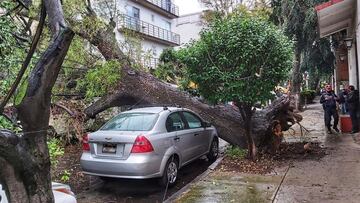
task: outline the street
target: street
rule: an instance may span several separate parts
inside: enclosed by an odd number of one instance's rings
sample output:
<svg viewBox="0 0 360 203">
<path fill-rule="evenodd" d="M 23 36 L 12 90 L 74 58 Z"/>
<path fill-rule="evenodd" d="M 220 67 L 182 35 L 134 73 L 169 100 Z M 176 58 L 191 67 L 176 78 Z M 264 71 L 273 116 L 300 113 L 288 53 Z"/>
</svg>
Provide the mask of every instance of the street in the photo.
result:
<svg viewBox="0 0 360 203">
<path fill-rule="evenodd" d="M 91 189 L 87 191 L 77 195 L 78 203 L 88 203 L 90 202 L 95 203 L 126 202 L 161 202 L 172 195 L 205 171 L 212 163 L 203 158 L 195 161 L 192 163 L 180 169 L 177 184 L 173 188 L 169 188 L 167 192 L 162 188 L 158 184 L 156 179 L 142 180 L 116 179 L 110 179 L 103 181 L 98 178 L 94 177 L 96 180 L 92 184 Z"/>
</svg>

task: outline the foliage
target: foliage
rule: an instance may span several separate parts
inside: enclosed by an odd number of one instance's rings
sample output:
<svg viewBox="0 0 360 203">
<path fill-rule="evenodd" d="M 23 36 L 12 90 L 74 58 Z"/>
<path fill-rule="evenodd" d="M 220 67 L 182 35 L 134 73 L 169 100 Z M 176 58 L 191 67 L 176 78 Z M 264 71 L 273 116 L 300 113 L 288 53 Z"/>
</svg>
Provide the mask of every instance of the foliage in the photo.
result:
<svg viewBox="0 0 360 203">
<path fill-rule="evenodd" d="M 206 7 L 210 10 L 205 10 L 202 15 L 202 19 L 206 22 L 211 22 L 217 19 L 225 18 L 229 15 L 234 15 L 243 14 L 260 17 L 268 20 L 271 14 L 271 9 L 269 3 L 265 0 L 242 1 L 242 2 L 230 0 L 198 0 Z"/>
<path fill-rule="evenodd" d="M 292 44 L 276 27 L 257 17 L 240 15 L 233 15 L 221 20 L 217 20 L 209 26 L 209 28 L 201 32 L 201 36 L 199 41 L 191 43 L 187 48 L 179 50 L 178 54 L 180 59 L 186 66 L 190 79 L 197 84 L 200 94 L 213 103 L 232 101 L 239 101 L 247 103 L 251 105 L 259 101 L 266 101 L 274 96 L 270 93 L 273 89 L 281 80 L 285 79 L 292 64 Z"/>
<path fill-rule="evenodd" d="M 97 63 L 93 69 L 89 70 L 85 76 L 85 78 L 80 81 L 78 88 L 86 90 L 86 97 L 90 99 L 90 98 L 97 97 L 101 96 L 112 90 L 116 87 L 117 82 L 121 79 L 121 65 L 118 61 L 114 60 L 109 60 L 111 61 L 101 62 Z"/>
<path fill-rule="evenodd" d="M 212 9 L 220 16 L 226 15 L 232 12 L 232 10 L 236 8 L 237 4 L 236 0 L 198 0 L 206 7 Z"/>
<path fill-rule="evenodd" d="M 232 158 L 244 158 L 248 152 L 247 151 L 247 150 L 239 148 L 240 147 L 231 145 L 230 147 L 226 149 L 226 155 Z"/>
<path fill-rule="evenodd" d="M 305 89 L 300 93 L 300 94 L 302 102 L 310 103 L 314 100 L 316 96 L 316 92 L 315 90 Z"/>
<path fill-rule="evenodd" d="M 52 138 L 48 140 L 47 143 L 49 151 L 50 159 L 52 166 L 56 166 L 58 162 L 57 159 L 58 157 L 63 155 L 64 153 L 64 149 L 61 145 L 61 141 L 55 138 Z"/>
<path fill-rule="evenodd" d="M 22 61 L 25 55 L 25 47 L 27 43 L 17 40 L 14 36 L 14 34 L 18 33 L 19 29 L 17 28 L 17 24 L 13 21 L 12 16 L 8 15 L 0 16 L 0 99 L 5 95 L 10 88 L 12 83 L 15 78 L 20 67 L 21 67 Z M 9 10 L 15 7 L 14 1 L 5 0 L 0 2 L 0 9 Z"/>
<path fill-rule="evenodd" d="M 273 12 L 270 18 L 274 23 L 282 27 L 289 38 L 297 40 L 296 41 L 295 51 L 302 55 L 301 64 L 301 72 L 308 71 L 310 74 L 311 83 L 319 83 L 318 82 L 320 78 L 325 75 L 330 75 L 332 70 L 334 67 L 334 62 L 335 58 L 331 50 L 329 39 L 319 39 L 317 29 L 317 18 L 315 8 L 313 7 L 328 0 L 305 0 L 301 1 L 295 0 L 272 0 L 272 4 Z M 314 89 L 318 84 L 314 84 Z"/>
<path fill-rule="evenodd" d="M 64 170 L 61 177 L 61 181 L 65 182 L 69 181 L 71 174 L 68 170 Z"/>
<path fill-rule="evenodd" d="M 173 83 L 178 83 L 178 79 L 182 77 L 183 77 L 183 72 L 182 68 L 179 63 L 177 58 L 176 53 L 173 49 L 165 49 L 161 54 L 159 59 L 160 63 L 156 69 L 155 68 L 154 74 L 156 77 L 162 80 Z"/>
<path fill-rule="evenodd" d="M 12 131 L 16 133 L 22 132 L 21 131 L 21 129 L 20 128 L 16 126 L 2 115 L 0 115 L 0 129 L 7 129 Z"/>
</svg>

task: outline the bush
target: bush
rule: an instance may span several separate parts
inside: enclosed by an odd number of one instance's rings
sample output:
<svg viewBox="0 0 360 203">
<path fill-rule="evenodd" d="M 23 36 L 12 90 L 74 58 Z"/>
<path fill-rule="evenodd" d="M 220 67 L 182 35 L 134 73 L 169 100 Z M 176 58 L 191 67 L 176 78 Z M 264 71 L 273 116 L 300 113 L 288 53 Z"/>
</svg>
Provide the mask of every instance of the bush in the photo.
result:
<svg viewBox="0 0 360 203">
<path fill-rule="evenodd" d="M 55 167 L 58 162 L 57 159 L 58 157 L 63 155 L 64 153 L 64 149 L 61 145 L 61 141 L 55 138 L 52 138 L 47 141 L 47 142 L 49 150 L 50 159 L 51 163 L 51 165 Z"/>
<path fill-rule="evenodd" d="M 301 99 L 301 103 L 305 104 L 305 100 L 306 102 L 306 104 L 312 103 L 316 96 L 316 91 L 314 90 L 304 89 L 300 94 Z"/>
<path fill-rule="evenodd" d="M 231 145 L 226 151 L 226 155 L 232 158 L 243 158 L 247 155 L 248 151 L 246 149 L 242 149 L 236 146 Z"/>
</svg>

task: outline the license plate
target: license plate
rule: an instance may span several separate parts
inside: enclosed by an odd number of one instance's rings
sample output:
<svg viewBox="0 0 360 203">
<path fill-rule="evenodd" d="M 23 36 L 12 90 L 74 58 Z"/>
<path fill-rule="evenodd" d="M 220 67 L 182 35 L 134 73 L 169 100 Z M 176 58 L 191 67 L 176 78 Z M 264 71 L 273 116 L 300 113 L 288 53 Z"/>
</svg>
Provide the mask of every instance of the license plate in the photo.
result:
<svg viewBox="0 0 360 203">
<path fill-rule="evenodd" d="M 103 144 L 102 152 L 105 153 L 116 153 L 116 144 Z"/>
</svg>

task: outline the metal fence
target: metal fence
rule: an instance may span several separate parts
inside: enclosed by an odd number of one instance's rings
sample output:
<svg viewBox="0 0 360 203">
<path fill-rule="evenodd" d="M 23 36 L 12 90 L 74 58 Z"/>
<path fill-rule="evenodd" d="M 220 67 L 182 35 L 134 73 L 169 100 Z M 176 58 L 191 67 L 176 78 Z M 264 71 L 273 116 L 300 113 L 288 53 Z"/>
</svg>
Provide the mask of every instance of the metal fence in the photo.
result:
<svg viewBox="0 0 360 203">
<path fill-rule="evenodd" d="M 140 20 L 137 18 L 132 17 L 125 15 L 120 15 L 119 20 L 119 25 L 122 27 L 136 31 L 149 36 L 164 40 L 175 44 L 178 45 L 180 44 L 180 35 L 172 32 L 170 31 L 154 25 Z"/>
<path fill-rule="evenodd" d="M 169 0 L 145 0 L 163 9 L 164 10 L 165 10 L 177 16 L 179 16 L 179 8 Z"/>
<path fill-rule="evenodd" d="M 143 66 L 144 67 L 150 69 L 156 69 L 158 64 L 159 64 L 159 59 L 157 58 L 147 57 L 143 57 L 141 60 L 141 62 Z"/>
</svg>

